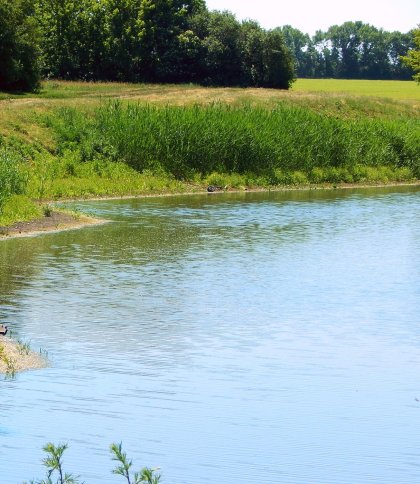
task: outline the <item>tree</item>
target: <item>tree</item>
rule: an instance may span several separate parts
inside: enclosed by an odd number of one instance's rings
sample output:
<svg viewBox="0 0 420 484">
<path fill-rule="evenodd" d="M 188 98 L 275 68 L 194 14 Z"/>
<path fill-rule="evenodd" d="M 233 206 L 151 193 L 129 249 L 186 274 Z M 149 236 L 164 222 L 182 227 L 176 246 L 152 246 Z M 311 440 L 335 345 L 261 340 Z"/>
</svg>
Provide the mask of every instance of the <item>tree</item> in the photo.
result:
<svg viewBox="0 0 420 484">
<path fill-rule="evenodd" d="M 420 84 L 420 24 L 419 27 L 413 31 L 415 46 L 415 48 L 411 49 L 407 54 L 407 55 L 402 57 L 403 62 L 412 69 L 415 73 L 413 77 Z"/>
<path fill-rule="evenodd" d="M 139 23 L 140 7 L 140 0 L 100 0 L 105 15 L 103 28 L 104 34 L 103 44 L 104 58 L 104 64 L 103 79 L 134 82 L 138 82 L 142 80 L 141 64 L 142 56 L 140 41 L 140 27 Z"/>
<path fill-rule="evenodd" d="M 37 17 L 42 33 L 42 71 L 44 76 L 51 77 L 69 79 L 78 77 L 79 72 L 77 54 L 77 41 L 80 28 L 76 21 L 79 12 L 82 13 L 85 9 L 84 0 L 80 2 L 73 0 L 38 0 L 37 5 Z"/>
<path fill-rule="evenodd" d="M 203 0 L 142 0 L 140 5 L 138 18 L 139 38 L 141 53 L 141 67 L 143 78 L 148 81 L 161 82 L 169 82 L 185 80 L 182 75 L 187 74 L 185 66 L 190 64 L 190 60 L 196 58 L 198 40 L 190 27 L 190 17 L 206 9 Z"/>
<path fill-rule="evenodd" d="M 239 43 L 241 66 L 241 85 L 259 87 L 263 85 L 264 79 L 264 45 L 266 33 L 259 25 L 259 24 L 253 21 L 244 21 L 241 27 L 239 39 Z"/>
<path fill-rule="evenodd" d="M 387 33 L 388 56 L 389 60 L 391 77 L 393 79 L 407 80 L 411 78 L 413 73 L 409 66 L 406 65 L 401 58 L 406 55 L 409 50 L 414 47 L 414 31 L 407 33 L 403 33 L 396 31 Z"/>
<path fill-rule="evenodd" d="M 294 67 L 292 55 L 285 45 L 282 34 L 278 31 L 274 30 L 267 33 L 264 45 L 264 87 L 286 89 L 290 88 L 295 78 L 294 73 Z"/>
<path fill-rule="evenodd" d="M 239 40 L 240 36 L 241 26 L 234 15 L 228 11 L 213 11 L 204 13 L 204 25 L 202 24 L 204 36 L 202 40 L 204 51 L 204 82 L 208 84 L 219 85 L 240 85 L 241 77 L 241 68 Z"/>
<path fill-rule="evenodd" d="M 30 91 L 36 89 L 39 83 L 39 66 L 38 62 L 39 54 L 39 32 L 35 18 L 33 5 L 31 0 L 0 0 L 0 89 L 9 90 Z"/>
<path fill-rule="evenodd" d="M 312 59 L 311 58 L 312 51 L 310 50 L 312 46 L 311 40 L 308 34 L 305 34 L 299 30 L 289 25 L 286 25 L 278 29 L 283 35 L 284 42 L 291 52 L 294 58 L 295 69 L 297 77 L 307 77 L 311 76 Z"/>
</svg>

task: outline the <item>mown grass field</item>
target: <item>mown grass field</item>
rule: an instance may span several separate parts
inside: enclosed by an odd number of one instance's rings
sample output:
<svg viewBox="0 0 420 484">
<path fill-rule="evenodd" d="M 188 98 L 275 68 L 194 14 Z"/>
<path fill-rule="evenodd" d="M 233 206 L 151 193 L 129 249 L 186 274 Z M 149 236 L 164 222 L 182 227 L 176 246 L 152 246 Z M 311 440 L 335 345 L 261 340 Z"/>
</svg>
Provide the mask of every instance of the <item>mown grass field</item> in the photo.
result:
<svg viewBox="0 0 420 484">
<path fill-rule="evenodd" d="M 0 92 L 0 147 L 9 168 L 16 165 L 26 178 L 25 189 L 5 202 L 0 215 L 0 225 L 20 219 L 33 217 L 35 212 L 28 199 L 41 201 L 80 197 L 131 195 L 202 190 L 209 182 L 236 188 L 252 187 L 297 186 L 316 184 L 363 183 L 410 181 L 419 177 L 420 86 L 410 81 L 361 81 L 300 79 L 288 92 L 269 89 L 209 88 L 192 85 L 144 85 L 47 81 L 38 94 L 12 95 Z M 112 108 L 114 100 L 118 100 L 118 111 Z"/>
</svg>

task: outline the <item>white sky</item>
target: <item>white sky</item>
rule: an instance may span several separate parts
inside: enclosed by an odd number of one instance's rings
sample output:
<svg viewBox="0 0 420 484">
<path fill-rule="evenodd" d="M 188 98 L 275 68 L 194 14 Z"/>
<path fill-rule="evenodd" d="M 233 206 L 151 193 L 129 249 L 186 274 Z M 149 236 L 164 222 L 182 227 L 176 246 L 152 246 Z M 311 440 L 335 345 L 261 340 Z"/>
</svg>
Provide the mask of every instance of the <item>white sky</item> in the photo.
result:
<svg viewBox="0 0 420 484">
<path fill-rule="evenodd" d="M 420 24 L 420 0 L 352 0 L 348 1 L 318 0 L 291 0 L 286 1 L 272 0 L 206 0 L 207 7 L 211 10 L 229 10 L 235 14 L 238 20 L 249 19 L 257 20 L 261 26 L 268 29 L 289 24 L 305 33 L 314 34 L 316 30 L 327 30 L 329 26 L 350 21 L 360 20 L 386 30 L 406 32 Z"/>
</svg>

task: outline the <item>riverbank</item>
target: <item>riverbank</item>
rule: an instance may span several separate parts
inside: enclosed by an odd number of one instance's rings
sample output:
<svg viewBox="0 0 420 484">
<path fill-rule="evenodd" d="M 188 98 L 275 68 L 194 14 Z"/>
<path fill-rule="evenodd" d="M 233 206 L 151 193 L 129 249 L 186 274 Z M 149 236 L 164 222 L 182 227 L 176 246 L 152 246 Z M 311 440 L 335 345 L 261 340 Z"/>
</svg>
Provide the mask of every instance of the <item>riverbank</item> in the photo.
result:
<svg viewBox="0 0 420 484">
<path fill-rule="evenodd" d="M 35 369 L 39 369 L 48 366 L 48 361 L 42 354 L 32 351 L 28 345 L 11 339 L 7 337 L 0 336 L 0 374 L 3 374 L 13 376 L 15 373 Z"/>
<path fill-rule="evenodd" d="M 81 221 L 45 221 L 42 213 L 50 208 L 42 204 L 71 200 L 172 195 L 204 192 L 208 185 L 228 186 L 230 191 L 287 190 L 399 184 L 408 184 L 420 178 L 419 112 L 418 93 L 410 83 L 397 83 L 400 97 L 391 96 L 385 87 L 391 84 L 330 83 L 328 93 L 316 91 L 325 84 L 304 83 L 298 91 L 285 92 L 271 89 L 209 88 L 187 86 L 129 85 L 114 83 L 54 82 L 45 82 L 39 93 L 16 98 L 0 96 L 0 227 L 3 237 L 38 233 L 38 227 L 14 222 L 40 219 L 40 232 L 78 227 Z M 388 97 L 376 97 L 367 88 L 374 88 Z M 341 92 L 346 86 L 354 90 L 350 93 Z"/>
</svg>

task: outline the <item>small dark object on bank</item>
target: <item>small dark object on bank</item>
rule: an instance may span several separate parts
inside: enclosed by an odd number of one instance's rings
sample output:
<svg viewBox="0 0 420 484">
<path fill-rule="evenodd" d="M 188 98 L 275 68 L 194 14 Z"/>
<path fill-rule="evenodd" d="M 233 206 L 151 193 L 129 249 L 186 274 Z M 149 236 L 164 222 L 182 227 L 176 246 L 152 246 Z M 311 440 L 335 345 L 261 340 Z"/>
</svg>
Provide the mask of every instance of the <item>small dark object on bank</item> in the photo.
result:
<svg viewBox="0 0 420 484">
<path fill-rule="evenodd" d="M 43 207 L 43 212 L 45 217 L 51 217 L 53 212 L 52 213 L 52 208 L 49 206 L 47 205 Z"/>
<path fill-rule="evenodd" d="M 213 192 L 218 191 L 223 189 L 223 187 L 222 186 L 214 185 L 209 185 L 207 188 L 207 192 Z"/>
<path fill-rule="evenodd" d="M 2 335 L 6 335 L 8 330 L 8 327 L 6 325 L 0 324 L 0 334 Z"/>
</svg>

